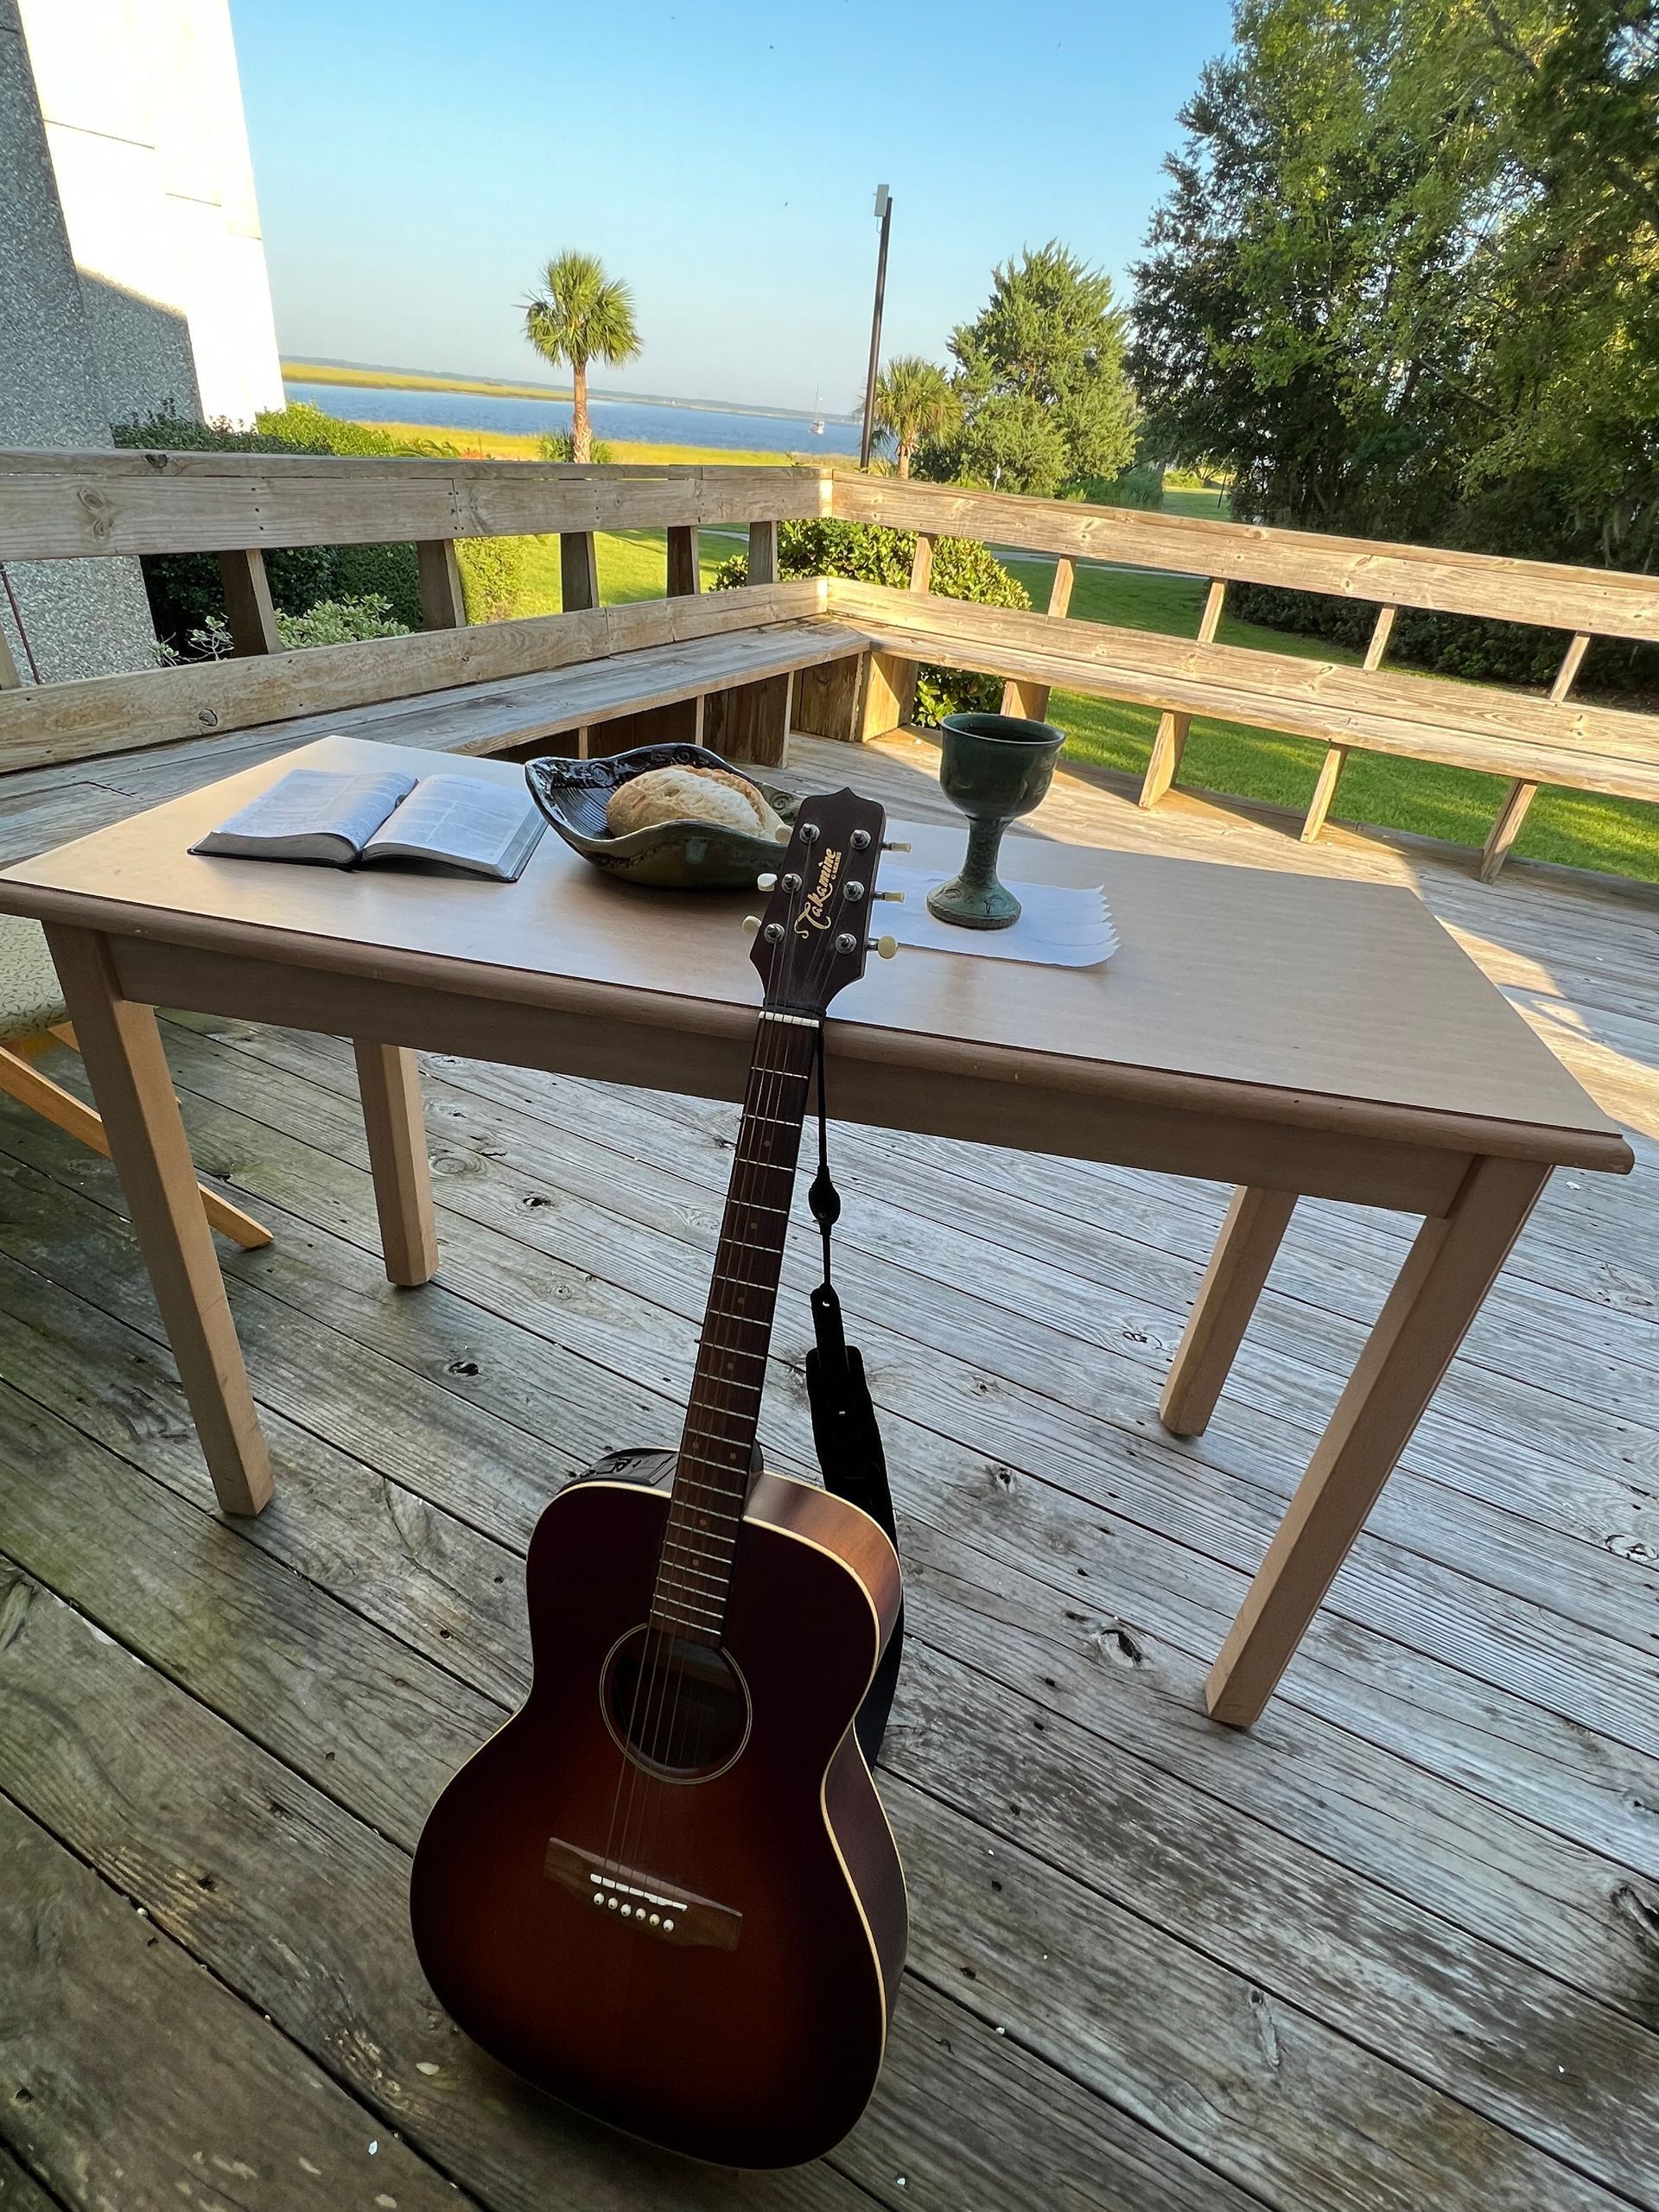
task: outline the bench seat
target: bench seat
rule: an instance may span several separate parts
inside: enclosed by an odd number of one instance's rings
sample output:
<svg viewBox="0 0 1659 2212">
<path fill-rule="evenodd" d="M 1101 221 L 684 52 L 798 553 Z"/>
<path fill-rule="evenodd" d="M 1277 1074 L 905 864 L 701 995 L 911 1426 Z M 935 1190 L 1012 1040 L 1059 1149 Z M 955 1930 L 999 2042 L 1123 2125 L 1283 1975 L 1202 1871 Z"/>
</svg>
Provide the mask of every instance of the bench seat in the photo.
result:
<svg viewBox="0 0 1659 2212">
<path fill-rule="evenodd" d="M 349 734 L 442 753 L 523 755 L 548 747 L 548 741 L 575 734 L 576 750 L 616 750 L 679 734 L 758 766 L 780 760 L 788 729 L 791 683 L 801 673 L 833 669 L 847 695 L 846 718 L 851 720 L 851 677 L 868 647 L 859 629 L 827 620 L 805 618 L 666 643 L 594 660 L 321 713 L 88 760 L 73 759 L 0 774 L 0 865 L 3 865 L 324 735 Z M 44 688 L 16 695 L 20 702 L 45 697 Z M 667 718 L 683 708 L 680 726 Z"/>
<path fill-rule="evenodd" d="M 575 734 L 583 753 L 588 749 L 588 733 L 681 706 L 698 710 L 688 719 L 687 736 L 762 762 L 780 760 L 786 731 L 786 682 L 797 671 L 857 657 L 867 648 L 857 630 L 830 621 L 806 620 L 678 641 L 398 702 L 397 709 L 374 709 L 374 724 L 353 732 L 404 744 L 435 743 L 441 749 L 475 754 L 515 753 L 554 736 Z M 764 731 L 753 722 L 738 732 L 726 702 L 759 684 L 779 686 L 775 711 Z M 648 740 L 645 734 L 624 728 L 612 751 Z M 356 717 L 327 717 L 331 730 Z"/>
</svg>

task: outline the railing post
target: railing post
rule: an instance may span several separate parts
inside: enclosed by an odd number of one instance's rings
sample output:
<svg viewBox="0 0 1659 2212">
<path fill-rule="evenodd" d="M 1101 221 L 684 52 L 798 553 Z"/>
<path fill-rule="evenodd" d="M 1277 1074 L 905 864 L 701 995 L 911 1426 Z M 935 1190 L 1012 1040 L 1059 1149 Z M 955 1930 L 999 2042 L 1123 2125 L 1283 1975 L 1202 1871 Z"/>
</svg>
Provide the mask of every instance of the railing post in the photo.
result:
<svg viewBox="0 0 1659 2212">
<path fill-rule="evenodd" d="M 1491 884 L 1497 878 L 1522 826 L 1539 787 L 1538 784 L 1518 779 L 1512 781 L 1484 847 L 1478 870 L 1479 880 Z M 1565 703 L 1592 639 L 1589 633 L 1573 634 L 1548 694 L 1550 703 Z"/>
<path fill-rule="evenodd" d="M 235 653 L 239 656 L 276 653 L 284 650 L 278 630 L 262 551 L 256 550 L 219 552 L 218 559 L 226 599 L 227 617 Z"/>
<path fill-rule="evenodd" d="M 591 531 L 569 532 L 560 533 L 560 560 L 562 607 L 565 613 L 596 608 L 600 603 L 594 534 Z"/>
<path fill-rule="evenodd" d="M 1325 823 L 1348 756 L 1349 747 L 1340 743 L 1332 743 L 1324 756 L 1300 834 L 1300 842 L 1311 843 L 1317 839 Z M 1380 668 L 1390 639 L 1398 610 L 1393 604 L 1380 607 L 1362 664 L 1364 671 L 1371 671 Z"/>
<path fill-rule="evenodd" d="M 698 529 L 693 526 L 670 526 L 667 531 L 666 564 L 666 595 L 671 597 L 696 595 L 700 590 L 700 553 Z"/>
<path fill-rule="evenodd" d="M 916 663 L 887 653 L 871 653 L 867 658 L 856 735 L 861 742 L 909 723 L 914 714 L 918 671 Z M 930 588 L 936 538 L 935 535 L 918 532 L 908 588 L 912 592 L 926 593 Z"/>
<path fill-rule="evenodd" d="M 1178 775 L 1192 718 L 1191 714 L 1166 710 L 1161 715 L 1137 804 L 1144 809 L 1151 809 L 1165 796 Z M 1224 580 L 1211 579 L 1198 633 L 1199 644 L 1214 642 L 1224 607 L 1226 587 Z"/>
<path fill-rule="evenodd" d="M 747 582 L 751 586 L 775 584 L 779 580 L 779 524 L 775 522 L 753 522 L 748 528 Z"/>
<path fill-rule="evenodd" d="M 425 630 L 454 629 L 468 626 L 463 586 L 455 545 L 450 539 L 420 541 L 416 546 L 422 626 Z"/>
<path fill-rule="evenodd" d="M 1009 678 L 1005 683 L 1001 711 L 1004 715 L 1039 721 L 1046 720 L 1051 689 L 1048 685 L 1033 681 Z M 1046 613 L 1052 619 L 1063 619 L 1067 615 L 1074 582 L 1074 564 L 1068 556 L 1057 556 Z"/>
</svg>

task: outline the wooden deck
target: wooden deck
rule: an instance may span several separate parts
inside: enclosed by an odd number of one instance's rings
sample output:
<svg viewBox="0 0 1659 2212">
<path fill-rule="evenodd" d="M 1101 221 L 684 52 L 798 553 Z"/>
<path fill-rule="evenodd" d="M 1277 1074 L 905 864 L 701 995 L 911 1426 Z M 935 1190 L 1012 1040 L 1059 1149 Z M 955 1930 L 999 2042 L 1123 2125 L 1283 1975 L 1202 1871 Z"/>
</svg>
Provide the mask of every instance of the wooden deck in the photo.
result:
<svg viewBox="0 0 1659 2212">
<path fill-rule="evenodd" d="M 531 2097 L 465 2045 L 423 1990 L 405 1929 L 406 1857 L 438 1787 L 526 1687 L 519 1557 L 547 1496 L 606 1448 L 677 1433 L 736 1111 L 483 1067 L 427 1064 L 444 1268 L 421 1293 L 386 1286 L 347 1047 L 197 1017 L 166 1025 L 197 1160 L 276 1230 L 270 1249 L 226 1257 L 232 1300 L 277 1463 L 277 1500 L 257 1523 L 219 1521 L 110 1170 L 0 1100 L 0 2206 L 252 2212 L 726 2206 L 947 2212 L 1582 2212 L 1659 2198 L 1659 896 L 1518 863 L 1491 889 L 1434 848 L 1334 832 L 1312 853 L 1281 826 L 1179 795 L 1155 817 L 1068 776 L 1036 821 L 1050 836 L 1412 882 L 1636 1140 L 1631 1179 L 1560 1173 L 1268 1715 L 1244 1738 L 1203 1718 L 1202 1677 L 1405 1246 L 1402 1222 L 1321 1204 L 1300 1208 L 1216 1421 L 1197 1445 L 1164 1436 L 1154 1402 L 1224 1204 L 1214 1187 L 852 1128 L 841 1133 L 842 1291 L 882 1406 L 910 1579 L 912 1638 L 881 1782 L 912 1883 L 913 1942 L 888 2065 L 870 2113 L 831 2160 L 791 2175 L 738 2179 L 654 2157 Z M 0 785 L 0 825 L 21 851 L 253 756 L 253 734 L 208 747 L 86 765 L 82 783 Z M 802 1374 L 813 1245 L 798 1231 L 763 1430 L 779 1466 L 811 1465 Z M 930 748 L 895 740 L 871 750 L 798 745 L 802 782 L 856 780 L 910 814 L 938 808 Z"/>
</svg>

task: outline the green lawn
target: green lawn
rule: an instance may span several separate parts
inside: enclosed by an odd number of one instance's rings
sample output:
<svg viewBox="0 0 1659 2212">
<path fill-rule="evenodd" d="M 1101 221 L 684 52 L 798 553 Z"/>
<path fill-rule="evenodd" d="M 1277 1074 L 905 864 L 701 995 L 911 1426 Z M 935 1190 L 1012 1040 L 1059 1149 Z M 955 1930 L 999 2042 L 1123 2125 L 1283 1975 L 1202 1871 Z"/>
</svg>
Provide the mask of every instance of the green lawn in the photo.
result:
<svg viewBox="0 0 1659 2212">
<path fill-rule="evenodd" d="M 666 576 L 666 540 L 663 530 L 596 533 L 596 554 L 601 601 L 605 604 L 622 604 L 664 596 Z M 519 616 L 557 613 L 562 607 L 557 537 L 540 537 L 525 539 L 525 582 L 523 594 L 514 611 Z M 747 532 L 739 529 L 727 532 L 704 529 L 699 536 L 700 574 L 703 590 L 711 589 L 715 569 L 733 553 L 747 550 Z"/>
<path fill-rule="evenodd" d="M 1344 771 L 1333 813 L 1340 820 L 1395 828 L 1475 846 L 1483 844 L 1507 785 L 1499 778 L 1355 751 Z M 1546 790 L 1535 802 L 1515 849 L 1522 855 L 1659 880 L 1659 809 L 1643 804 Z M 1325 748 L 1317 743 L 1200 718 L 1193 721 L 1180 772 L 1183 784 L 1300 810 L 1306 809 Z M 1195 638 L 1205 597 L 1205 584 L 1193 579 L 1079 567 L 1070 610 L 1074 618 Z M 1158 719 L 1155 710 L 1056 691 L 1050 715 L 1068 734 L 1067 759 L 1139 775 L 1145 766 Z M 1357 663 L 1360 656 L 1325 641 L 1274 631 L 1223 616 L 1221 641 L 1309 658 Z M 1040 608 L 1047 601 L 1052 563 L 1014 558 L 1007 563 Z M 1214 512 L 1213 494 L 1172 493 L 1166 505 Z"/>
</svg>

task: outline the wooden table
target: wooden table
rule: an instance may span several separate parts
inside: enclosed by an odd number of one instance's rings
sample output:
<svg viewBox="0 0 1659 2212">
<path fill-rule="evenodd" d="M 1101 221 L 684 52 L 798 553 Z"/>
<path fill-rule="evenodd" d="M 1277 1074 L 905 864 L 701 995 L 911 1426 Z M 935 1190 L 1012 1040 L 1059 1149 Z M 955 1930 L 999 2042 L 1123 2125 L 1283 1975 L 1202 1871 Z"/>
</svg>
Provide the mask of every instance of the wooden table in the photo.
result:
<svg viewBox="0 0 1659 2212">
<path fill-rule="evenodd" d="M 1414 897 L 1404 890 L 1019 839 L 1007 847 L 1008 877 L 1107 886 L 1123 947 L 1105 968 L 1072 971 L 912 951 L 872 968 L 830 1024 L 831 1099 L 842 1118 L 1230 1181 L 1238 1187 L 1160 1402 L 1167 1428 L 1196 1435 L 1208 1421 L 1299 1194 L 1414 1211 L 1424 1223 L 1214 1667 L 1205 1694 L 1217 1719 L 1245 1726 L 1260 1713 L 1556 1164 L 1626 1173 L 1633 1160 L 1623 1137 Z M 257 1512 L 270 1495 L 270 1470 L 152 1010 L 162 1004 L 344 1034 L 354 1039 L 388 1275 L 401 1285 L 428 1281 L 439 1264 L 414 1052 L 416 1047 L 726 1099 L 742 1096 L 760 991 L 739 920 L 753 897 L 693 899 L 625 889 L 599 878 L 550 833 L 518 885 L 192 857 L 188 844 L 295 765 L 430 770 L 426 753 L 328 738 L 0 874 L 0 908 L 43 921 L 220 1504 L 230 1513 Z M 957 832 L 907 825 L 918 866 L 956 864 Z M 509 765 L 456 758 L 444 770 L 516 781 Z"/>
</svg>

